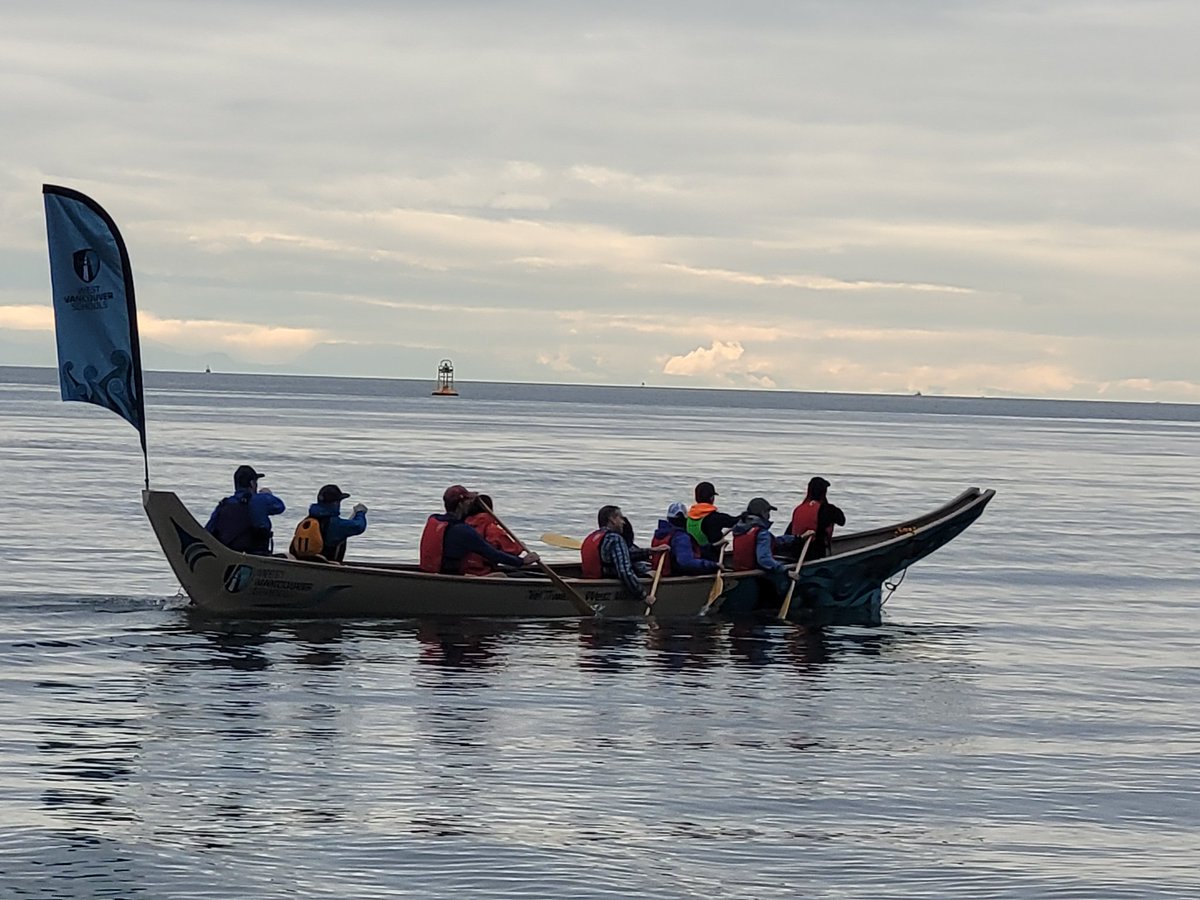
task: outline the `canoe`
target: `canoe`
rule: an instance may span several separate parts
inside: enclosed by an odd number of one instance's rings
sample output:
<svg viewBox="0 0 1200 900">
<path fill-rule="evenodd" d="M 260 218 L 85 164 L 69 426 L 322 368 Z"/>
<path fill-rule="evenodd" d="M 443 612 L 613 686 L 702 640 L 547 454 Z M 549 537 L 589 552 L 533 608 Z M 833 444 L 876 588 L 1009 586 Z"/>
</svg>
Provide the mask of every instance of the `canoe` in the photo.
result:
<svg viewBox="0 0 1200 900">
<path fill-rule="evenodd" d="M 143 506 L 160 545 L 181 586 L 198 610 L 215 615 L 242 618 L 402 618 L 435 616 L 565 618 L 581 616 L 578 607 L 547 577 L 540 575 L 473 577 L 424 573 L 412 564 L 349 561 L 342 565 L 297 560 L 282 556 L 254 556 L 230 550 L 205 531 L 173 492 L 144 489 Z M 884 582 L 953 539 L 980 516 L 995 491 L 972 488 L 941 508 L 894 526 L 835 537 L 831 556 L 802 565 L 790 616 L 799 620 L 818 618 L 868 622 L 878 619 Z M 642 617 L 645 604 L 626 595 L 617 579 L 582 579 L 579 564 L 554 566 L 555 572 L 595 608 L 595 615 L 610 618 Z M 713 576 L 663 577 L 656 594 L 655 617 L 696 617 L 707 607 Z M 763 598 L 758 570 L 724 574 L 724 591 L 709 611 L 737 614 L 754 612 Z"/>
</svg>

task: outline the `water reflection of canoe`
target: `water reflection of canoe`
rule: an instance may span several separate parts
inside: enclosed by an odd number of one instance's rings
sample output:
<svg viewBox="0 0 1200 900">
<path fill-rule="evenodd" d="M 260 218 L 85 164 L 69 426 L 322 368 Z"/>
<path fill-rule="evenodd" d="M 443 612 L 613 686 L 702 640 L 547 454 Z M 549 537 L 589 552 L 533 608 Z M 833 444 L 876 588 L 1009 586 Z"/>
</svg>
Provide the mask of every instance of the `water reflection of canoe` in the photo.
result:
<svg viewBox="0 0 1200 900">
<path fill-rule="evenodd" d="M 577 607 L 545 576 L 481 578 L 421 573 L 415 565 L 353 562 L 341 566 L 243 554 L 227 549 L 202 528 L 173 492 L 144 490 L 143 505 L 160 544 L 183 589 L 199 609 L 219 615 L 272 618 L 477 616 L 488 617 L 578 617 Z M 956 537 L 979 516 L 995 492 L 972 488 L 936 511 L 891 527 L 835 537 L 832 556 L 803 565 L 792 611 L 795 618 L 834 613 L 850 620 L 868 621 L 878 617 L 882 585 L 888 579 Z M 604 617 L 641 617 L 645 605 L 624 595 L 617 580 L 583 580 L 577 565 L 557 565 L 553 568 Z M 704 609 L 714 580 L 709 576 L 662 578 L 655 610 L 657 617 L 694 617 Z M 749 610 L 757 601 L 757 571 L 725 575 L 723 601 L 729 613 Z"/>
</svg>

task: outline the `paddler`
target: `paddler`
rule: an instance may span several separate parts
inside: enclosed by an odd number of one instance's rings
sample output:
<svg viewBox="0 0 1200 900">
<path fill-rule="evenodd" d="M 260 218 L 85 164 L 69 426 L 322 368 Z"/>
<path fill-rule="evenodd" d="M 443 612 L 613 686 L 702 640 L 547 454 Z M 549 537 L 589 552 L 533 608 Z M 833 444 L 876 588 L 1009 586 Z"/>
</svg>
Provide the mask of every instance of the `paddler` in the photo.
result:
<svg viewBox="0 0 1200 900">
<path fill-rule="evenodd" d="M 809 481 L 805 498 L 794 510 L 785 534 L 794 535 L 802 535 L 809 531 L 816 532 L 805 559 L 819 559 L 829 555 L 835 526 L 844 526 L 847 521 L 842 510 L 828 501 L 827 494 L 830 482 L 820 476 L 815 476 Z"/>
<path fill-rule="evenodd" d="M 234 474 L 235 493 L 221 500 L 214 509 L 205 527 L 218 540 L 230 549 L 240 552 L 262 555 L 271 555 L 273 533 L 270 517 L 285 512 L 285 503 L 264 486 L 260 488 L 258 483 L 263 474 L 246 464 L 237 468 Z"/>
<path fill-rule="evenodd" d="M 425 572 L 458 575 L 465 574 L 469 554 L 477 554 L 492 565 L 516 569 L 536 565 L 540 557 L 533 552 L 520 556 L 502 551 L 492 546 L 465 520 L 471 513 L 480 495 L 457 483 L 447 488 L 442 496 L 445 513 L 431 515 L 428 519 L 420 541 L 420 569 Z"/>
<path fill-rule="evenodd" d="M 715 504 L 715 499 L 718 493 L 711 481 L 701 481 L 694 489 L 695 503 L 688 509 L 686 519 L 686 530 L 699 546 L 704 557 L 715 560 L 717 556 L 716 544 L 720 542 L 725 532 L 738 522 L 738 517 L 719 512 Z"/>
</svg>

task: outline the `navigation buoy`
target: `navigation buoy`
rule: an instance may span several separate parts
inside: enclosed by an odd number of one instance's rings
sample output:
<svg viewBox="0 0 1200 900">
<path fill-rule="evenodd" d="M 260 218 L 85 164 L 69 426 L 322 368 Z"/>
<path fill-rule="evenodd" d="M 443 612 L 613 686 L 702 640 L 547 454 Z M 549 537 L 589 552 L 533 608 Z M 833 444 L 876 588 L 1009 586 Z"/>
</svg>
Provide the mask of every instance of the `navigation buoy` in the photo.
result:
<svg viewBox="0 0 1200 900">
<path fill-rule="evenodd" d="M 454 371 L 451 359 L 442 359 L 438 366 L 437 375 L 437 387 L 432 392 L 432 396 L 458 396 L 458 393 L 454 386 Z"/>
</svg>

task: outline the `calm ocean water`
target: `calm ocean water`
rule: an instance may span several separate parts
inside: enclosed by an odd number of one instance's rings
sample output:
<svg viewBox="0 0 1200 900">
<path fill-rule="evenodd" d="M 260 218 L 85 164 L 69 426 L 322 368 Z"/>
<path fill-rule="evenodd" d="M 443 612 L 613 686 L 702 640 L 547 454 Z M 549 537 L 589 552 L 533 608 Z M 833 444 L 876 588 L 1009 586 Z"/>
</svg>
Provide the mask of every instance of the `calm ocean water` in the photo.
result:
<svg viewBox="0 0 1200 900">
<path fill-rule="evenodd" d="M 321 484 L 333 480 L 371 507 L 369 532 L 350 546 L 357 557 L 414 559 L 421 525 L 452 481 L 488 490 L 509 525 L 531 539 L 548 530 L 583 536 L 602 502 L 620 502 L 644 539 L 667 504 L 709 477 L 731 511 L 760 493 L 787 512 L 812 474 L 826 475 L 854 530 L 887 524 L 935 507 L 972 484 L 999 492 L 980 522 L 906 575 L 876 628 L 807 629 L 779 624 L 491 621 L 211 622 L 190 615 L 139 507 L 143 467 L 134 429 L 98 407 L 59 401 L 52 371 L 0 368 L 0 455 L 9 511 L 0 542 L 0 898 L 540 897 L 1195 897 L 1200 895 L 1200 677 L 1196 666 L 1200 407 L 466 384 L 459 399 L 430 398 L 425 381 L 147 374 L 152 485 L 176 491 L 201 519 L 228 490 L 235 465 L 251 462 L 290 506 L 277 529 L 288 532 Z"/>
</svg>

